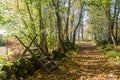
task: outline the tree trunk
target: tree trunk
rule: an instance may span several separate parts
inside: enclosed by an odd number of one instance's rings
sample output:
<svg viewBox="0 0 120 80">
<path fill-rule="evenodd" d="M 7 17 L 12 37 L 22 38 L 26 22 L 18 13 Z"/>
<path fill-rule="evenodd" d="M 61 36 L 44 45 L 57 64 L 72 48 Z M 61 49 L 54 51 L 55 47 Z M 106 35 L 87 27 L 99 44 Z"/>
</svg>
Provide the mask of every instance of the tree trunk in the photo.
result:
<svg viewBox="0 0 120 80">
<path fill-rule="evenodd" d="M 69 37 L 68 30 L 69 24 L 69 20 L 70 8 L 70 4 L 71 6 L 70 0 L 69 1 L 69 3 L 67 12 L 67 16 L 66 25 L 65 32 L 66 36 L 65 34 L 66 39 L 65 37 L 66 41 L 70 42 Z"/>
<path fill-rule="evenodd" d="M 39 16 L 39 31 L 43 31 L 42 32 L 40 35 L 40 41 L 43 40 L 44 36 L 46 35 L 45 30 L 45 24 L 43 24 L 42 14 L 41 10 L 42 12 L 41 7 L 41 1 L 38 1 L 38 5 L 40 6 L 37 7 Z M 46 38 L 40 46 L 40 48 L 42 48 L 47 55 L 48 53 L 48 48 L 46 40 Z"/>
<path fill-rule="evenodd" d="M 84 29 L 82 25 L 81 27 L 81 33 L 82 39 L 84 42 Z"/>
<path fill-rule="evenodd" d="M 76 33 L 81 21 L 82 17 L 82 14 L 83 10 L 82 12 L 83 6 L 82 2 L 81 5 L 80 10 L 81 10 L 79 15 L 79 19 L 78 23 L 75 28 L 73 34 L 73 42 L 71 43 L 75 44 L 76 37 Z"/>
<path fill-rule="evenodd" d="M 33 31 L 33 34 L 36 34 L 36 28 L 34 23 L 34 19 L 33 18 L 29 7 L 28 2 L 29 1 L 25 0 L 25 2 L 28 12 L 30 20 L 32 24 L 31 26 Z"/>
<path fill-rule="evenodd" d="M 116 24 L 115 22 L 116 26 L 116 32 L 115 35 L 117 45 L 118 43 L 118 26 L 119 28 L 118 24 L 119 18 L 118 18 L 120 11 L 120 3 L 119 5 L 120 1 L 120 0 L 117 0 L 117 7 L 116 20 Z"/>
<path fill-rule="evenodd" d="M 112 41 L 115 47 L 116 45 L 116 40 L 113 32 L 114 24 L 113 22 L 111 25 L 111 32 L 110 30 L 111 33 L 110 34 Z"/>
<path fill-rule="evenodd" d="M 114 9 L 113 18 L 112 15 L 110 11 L 112 10 L 109 8 L 106 13 L 108 14 L 106 14 L 108 18 L 109 23 L 108 21 L 108 41 L 113 43 L 115 47 L 116 45 L 116 40 L 114 34 L 114 30 L 113 32 L 114 28 L 115 21 L 116 13 L 116 7 L 117 9 L 116 5 L 117 3 L 116 1 L 114 5 Z"/>
<path fill-rule="evenodd" d="M 55 8 L 55 12 L 57 20 L 57 26 L 58 32 L 59 46 L 58 45 L 59 49 L 61 49 L 62 52 L 65 53 L 67 52 L 65 48 L 65 46 L 63 40 L 64 36 L 63 38 L 63 34 L 62 31 L 63 33 L 62 29 L 62 25 L 61 21 L 62 23 L 61 19 L 62 20 L 60 16 L 60 14 L 58 10 L 59 10 L 59 1 L 56 2 L 56 4 L 54 0 L 52 0 L 53 4 Z"/>
</svg>

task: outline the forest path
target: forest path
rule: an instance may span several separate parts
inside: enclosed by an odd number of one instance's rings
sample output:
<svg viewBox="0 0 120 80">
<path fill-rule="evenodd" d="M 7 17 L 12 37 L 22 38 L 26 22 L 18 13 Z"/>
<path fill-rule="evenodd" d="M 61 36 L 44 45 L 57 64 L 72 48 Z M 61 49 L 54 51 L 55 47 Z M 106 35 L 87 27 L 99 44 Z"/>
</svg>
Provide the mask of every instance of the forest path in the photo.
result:
<svg viewBox="0 0 120 80">
<path fill-rule="evenodd" d="M 60 69 L 61 70 L 56 70 L 52 73 L 51 74 L 47 74 L 38 70 L 39 71 L 36 71 L 33 77 L 34 78 L 29 80 L 120 80 L 120 66 L 116 65 L 113 61 L 108 58 L 103 54 L 98 51 L 96 46 L 94 44 L 87 42 L 82 42 L 81 44 L 80 42 L 80 47 L 78 47 L 77 54 L 75 55 L 73 59 L 67 58 L 61 59 L 63 60 L 58 61 L 58 65 Z"/>
<path fill-rule="evenodd" d="M 120 80 L 120 66 L 115 64 L 115 62 L 114 62 L 110 59 L 108 58 L 103 54 L 98 51 L 96 46 L 94 44 L 86 42 L 87 43 L 81 43 L 81 48 L 82 49 L 78 50 L 78 54 L 76 59 L 76 63 L 80 64 L 81 67 L 80 67 L 82 75 L 83 75 L 81 78 L 81 80 L 88 80 L 86 79 L 91 80 Z"/>
</svg>

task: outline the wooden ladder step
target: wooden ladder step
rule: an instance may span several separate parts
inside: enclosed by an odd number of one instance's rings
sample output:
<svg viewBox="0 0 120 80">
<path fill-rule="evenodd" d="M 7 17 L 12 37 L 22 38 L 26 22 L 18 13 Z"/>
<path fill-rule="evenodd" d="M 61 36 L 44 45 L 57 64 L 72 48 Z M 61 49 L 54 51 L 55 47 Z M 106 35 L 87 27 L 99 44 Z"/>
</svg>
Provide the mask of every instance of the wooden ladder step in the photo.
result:
<svg viewBox="0 0 120 80">
<path fill-rule="evenodd" d="M 42 63 L 40 64 L 43 65 L 44 69 L 49 73 L 50 73 L 54 70 L 58 68 L 58 66 L 54 63 L 55 62 L 51 60 L 48 56 L 45 56 L 41 58 L 38 60 Z"/>
<path fill-rule="evenodd" d="M 40 61 L 44 59 L 49 58 L 46 56 L 41 58 L 38 60 Z"/>
<path fill-rule="evenodd" d="M 44 64 L 47 65 L 54 62 L 50 61 L 49 61 L 46 63 Z"/>
<path fill-rule="evenodd" d="M 56 65 L 55 66 L 53 61 L 48 61 L 47 63 L 42 63 L 43 66 L 44 66 L 44 68 L 48 73 L 50 73 L 56 69 L 57 69 L 57 66 Z M 49 65 L 49 64 L 52 64 L 52 65 Z M 53 64 L 52 63 L 53 63 Z"/>
<path fill-rule="evenodd" d="M 30 50 L 38 50 L 40 48 L 36 47 L 32 47 L 34 48 L 30 48 Z"/>
<path fill-rule="evenodd" d="M 57 66 L 54 66 L 48 70 L 51 72 L 56 69 L 57 69 Z"/>
</svg>

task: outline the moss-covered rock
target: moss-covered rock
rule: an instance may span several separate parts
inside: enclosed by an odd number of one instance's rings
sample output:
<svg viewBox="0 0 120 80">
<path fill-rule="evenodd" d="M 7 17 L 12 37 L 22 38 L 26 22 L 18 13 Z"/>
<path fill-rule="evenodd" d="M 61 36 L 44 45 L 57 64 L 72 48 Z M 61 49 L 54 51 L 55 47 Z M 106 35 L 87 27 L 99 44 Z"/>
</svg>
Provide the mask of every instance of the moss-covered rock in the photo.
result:
<svg viewBox="0 0 120 80">
<path fill-rule="evenodd" d="M 20 60 L 14 63 L 15 66 L 14 71 L 16 75 L 16 77 L 20 77 L 27 78 L 29 74 L 30 75 L 31 74 L 35 71 L 33 66 L 32 62 L 29 61 L 29 60 L 25 58 L 20 58 L 22 59 L 18 59 Z"/>
<path fill-rule="evenodd" d="M 13 73 L 14 75 L 14 71 L 12 70 L 13 66 L 14 65 L 4 65 L 1 70 L 1 71 L 5 71 L 7 75 L 7 78 L 10 78 Z"/>
<path fill-rule="evenodd" d="M 67 56 L 65 54 L 60 52 L 57 50 L 53 50 L 52 52 L 54 56 L 54 58 L 52 59 L 56 60 L 60 60 L 65 57 Z"/>
<path fill-rule="evenodd" d="M 105 40 L 99 41 L 100 40 L 96 41 L 98 47 L 99 46 L 103 46 L 103 47 L 107 45 L 108 43 L 109 45 L 109 42 Z"/>
<path fill-rule="evenodd" d="M 14 64 L 10 65 L 7 65 L 7 64 L 3 66 L 1 70 L 6 72 L 7 78 L 6 76 L 6 80 L 9 79 L 11 79 L 14 74 L 14 78 L 15 77 L 19 80 L 21 78 L 25 79 L 26 78 L 30 75 L 33 74 L 36 69 L 34 69 L 35 67 L 33 66 L 37 66 L 33 64 L 34 60 L 32 60 L 32 63 L 29 59 L 23 58 L 21 58 L 17 61 L 12 63 Z"/>
<path fill-rule="evenodd" d="M 56 60 L 60 60 L 65 57 L 66 57 L 66 53 L 63 53 L 61 49 L 59 48 L 57 49 L 52 51 L 52 52 L 54 56 L 54 58 L 52 59 Z M 66 52 L 73 50 L 75 50 L 75 48 L 74 44 L 68 41 L 65 41 L 63 42 L 65 47 Z"/>
<path fill-rule="evenodd" d="M 75 48 L 74 44 L 70 42 L 65 41 L 64 43 L 66 50 L 74 50 Z"/>
<path fill-rule="evenodd" d="M 4 71 L 0 71 L 0 79 L 6 79 L 7 77 L 7 73 Z"/>
</svg>

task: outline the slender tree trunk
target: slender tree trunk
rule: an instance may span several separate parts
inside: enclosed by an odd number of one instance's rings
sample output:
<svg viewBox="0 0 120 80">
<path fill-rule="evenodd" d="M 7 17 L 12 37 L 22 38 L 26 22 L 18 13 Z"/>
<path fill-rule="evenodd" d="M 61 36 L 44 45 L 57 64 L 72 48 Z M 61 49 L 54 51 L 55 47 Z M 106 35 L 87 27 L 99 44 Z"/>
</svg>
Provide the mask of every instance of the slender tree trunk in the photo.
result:
<svg viewBox="0 0 120 80">
<path fill-rule="evenodd" d="M 108 40 L 109 42 L 113 42 L 114 46 L 116 46 L 116 40 L 114 35 L 114 31 L 112 30 L 114 30 L 114 26 L 116 14 L 116 4 L 115 2 L 114 11 L 113 18 L 112 16 L 110 10 L 111 12 L 110 8 L 106 13 L 108 14 L 106 14 L 108 18 L 109 22 L 108 23 Z"/>
<path fill-rule="evenodd" d="M 43 31 L 42 32 L 40 35 L 40 40 L 43 40 L 44 36 L 46 35 L 45 30 L 45 24 L 43 24 L 42 13 L 41 5 L 41 1 L 38 1 L 39 5 L 38 3 L 38 8 L 37 6 L 39 17 L 38 15 L 39 19 L 39 31 Z M 47 55 L 48 53 L 48 46 L 46 40 L 46 38 L 40 46 L 44 51 Z"/>
<path fill-rule="evenodd" d="M 19 1 L 17 0 L 17 7 L 20 14 L 21 15 L 22 15 L 21 12 L 19 4 Z M 26 28 L 29 26 L 27 24 L 23 17 L 21 18 Z"/>
<path fill-rule="evenodd" d="M 81 5 L 80 10 L 82 11 L 80 11 L 78 23 L 75 28 L 73 34 L 73 44 L 75 44 L 76 37 L 76 33 L 78 28 L 80 25 L 80 23 L 82 18 L 82 14 L 83 10 L 82 12 L 83 6 L 82 2 Z"/>
<path fill-rule="evenodd" d="M 74 26 L 74 18 L 75 14 L 73 12 L 72 17 L 72 18 L 70 22 L 71 22 L 71 31 Z M 74 41 L 73 40 L 73 32 L 71 32 L 70 35 L 70 42 Z"/>
<path fill-rule="evenodd" d="M 81 33 L 82 39 L 84 42 L 84 29 L 82 24 L 81 29 Z"/>
<path fill-rule="evenodd" d="M 67 41 L 69 42 L 69 37 L 68 30 L 69 24 L 69 20 L 70 8 L 70 4 L 71 6 L 70 0 L 69 1 L 69 3 L 67 13 L 67 18 L 65 31 L 66 36 L 65 34 L 66 40 Z"/>
<path fill-rule="evenodd" d="M 113 32 L 114 24 L 112 24 L 111 27 L 111 32 L 110 30 L 111 33 L 110 34 L 112 41 L 115 47 L 116 45 L 116 40 Z"/>
<path fill-rule="evenodd" d="M 33 18 L 29 7 L 28 2 L 29 1 L 25 0 L 25 2 L 28 12 L 30 20 L 32 24 L 31 27 L 33 28 L 32 31 L 33 29 L 33 34 L 36 34 L 36 28 L 34 23 L 34 19 Z"/>
<path fill-rule="evenodd" d="M 117 9 L 117 0 L 115 0 L 114 8 L 114 12 L 113 16 L 110 21 L 110 25 L 111 23 L 110 28 L 110 33 L 111 31 L 110 35 L 113 42 L 114 46 L 116 46 L 116 41 L 114 33 L 114 27 L 116 15 Z"/>
<path fill-rule="evenodd" d="M 80 41 L 80 30 L 81 28 L 79 26 L 78 31 L 78 35 L 77 33 L 78 37 L 78 41 Z"/>
<path fill-rule="evenodd" d="M 117 8 L 116 19 L 116 24 L 115 22 L 116 26 L 116 30 L 115 37 L 116 35 L 115 39 L 116 37 L 116 42 L 118 45 L 118 26 L 119 28 L 118 23 L 119 19 L 118 16 L 119 18 L 120 8 L 120 3 L 119 5 L 120 1 L 120 0 L 117 0 L 117 6 L 118 10 Z"/>
<path fill-rule="evenodd" d="M 57 24 L 58 34 L 59 44 L 59 48 L 60 48 L 62 52 L 66 53 L 65 44 L 64 46 L 63 39 L 62 26 L 62 25 L 61 21 L 62 23 L 61 19 L 60 14 L 58 10 L 59 10 L 59 1 L 56 2 L 56 4 L 54 0 L 52 0 L 53 4 L 55 8 L 55 12 L 57 20 Z"/>
</svg>

